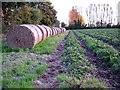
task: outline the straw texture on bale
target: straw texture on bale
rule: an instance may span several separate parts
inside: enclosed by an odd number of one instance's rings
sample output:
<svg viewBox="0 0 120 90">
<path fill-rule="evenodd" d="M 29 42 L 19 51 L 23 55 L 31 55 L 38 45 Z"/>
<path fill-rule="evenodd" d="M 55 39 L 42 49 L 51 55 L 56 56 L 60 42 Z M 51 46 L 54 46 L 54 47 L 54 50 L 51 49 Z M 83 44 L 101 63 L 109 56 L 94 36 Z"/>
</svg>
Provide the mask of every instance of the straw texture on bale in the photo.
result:
<svg viewBox="0 0 120 90">
<path fill-rule="evenodd" d="M 66 31 L 66 30 L 65 28 L 49 27 L 44 25 L 40 25 L 26 24 L 22 24 L 22 25 L 14 27 L 13 27 L 10 29 L 6 39 L 7 39 L 7 43 L 10 48 L 33 48 L 35 45 L 43 40 L 44 40 L 48 37 L 57 35 Z"/>
</svg>

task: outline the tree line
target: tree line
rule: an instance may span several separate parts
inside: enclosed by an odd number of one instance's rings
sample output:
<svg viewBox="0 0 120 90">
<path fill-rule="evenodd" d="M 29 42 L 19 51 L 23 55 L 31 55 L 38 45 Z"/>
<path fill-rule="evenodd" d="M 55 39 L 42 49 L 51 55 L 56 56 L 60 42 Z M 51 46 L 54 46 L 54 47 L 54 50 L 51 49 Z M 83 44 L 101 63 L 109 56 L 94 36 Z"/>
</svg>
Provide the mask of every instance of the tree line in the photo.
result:
<svg viewBox="0 0 120 90">
<path fill-rule="evenodd" d="M 83 10 L 79 10 L 76 5 L 76 9 L 75 7 L 72 7 L 72 9 L 69 13 L 69 26 L 66 28 L 71 29 L 75 29 L 86 28 L 84 29 L 89 28 L 119 28 L 120 26 L 120 22 L 116 20 L 118 19 L 116 18 L 115 18 L 113 14 L 114 14 L 112 7 L 108 4 L 91 4 L 86 8 L 85 12 L 86 12 L 87 19 L 86 17 L 87 21 L 88 22 L 85 22 L 84 17 L 85 16 L 82 16 L 82 11 Z M 114 23 L 117 21 L 117 24 Z M 80 13 L 79 11 L 80 11 L 81 11 Z"/>
<path fill-rule="evenodd" d="M 58 21 L 56 16 L 57 12 L 52 5 L 52 3 L 48 0 L 46 1 L 48 2 L 2 2 L 2 10 L 3 14 L 2 19 L 2 31 L 3 33 L 7 33 L 10 27 L 17 25 L 24 24 L 43 24 L 49 26 L 54 26 L 59 27 L 59 23 L 61 22 Z"/>
</svg>

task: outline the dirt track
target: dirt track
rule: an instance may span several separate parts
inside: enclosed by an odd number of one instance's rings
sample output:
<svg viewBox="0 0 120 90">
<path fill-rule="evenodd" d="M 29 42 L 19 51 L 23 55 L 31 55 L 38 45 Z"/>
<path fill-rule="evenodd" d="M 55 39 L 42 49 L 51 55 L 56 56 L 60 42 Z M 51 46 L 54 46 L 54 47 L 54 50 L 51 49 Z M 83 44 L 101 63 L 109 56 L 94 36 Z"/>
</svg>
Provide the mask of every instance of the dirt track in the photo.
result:
<svg viewBox="0 0 120 90">
<path fill-rule="evenodd" d="M 46 72 L 39 76 L 37 80 L 34 81 L 35 84 L 37 88 L 58 88 L 60 83 L 56 78 L 57 75 L 64 72 L 65 73 L 67 73 L 67 71 L 62 64 L 60 58 L 61 56 L 64 52 L 64 44 L 68 35 L 66 35 L 66 36 L 58 45 L 54 53 L 48 56 L 45 60 L 46 63 L 50 66 Z"/>
</svg>

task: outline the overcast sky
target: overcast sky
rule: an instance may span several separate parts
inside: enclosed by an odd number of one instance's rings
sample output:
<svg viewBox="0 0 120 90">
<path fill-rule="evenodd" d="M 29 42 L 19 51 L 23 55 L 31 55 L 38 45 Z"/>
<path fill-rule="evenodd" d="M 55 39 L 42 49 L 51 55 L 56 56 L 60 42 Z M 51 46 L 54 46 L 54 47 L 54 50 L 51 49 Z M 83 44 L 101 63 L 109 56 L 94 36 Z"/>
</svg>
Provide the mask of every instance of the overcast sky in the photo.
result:
<svg viewBox="0 0 120 90">
<path fill-rule="evenodd" d="M 57 12 L 57 16 L 59 21 L 62 22 L 68 23 L 68 18 L 69 12 L 72 8 L 72 6 L 78 6 L 80 8 L 82 5 L 82 10 L 83 12 L 82 13 L 84 18 L 86 19 L 85 8 L 89 6 L 91 3 L 94 4 L 98 4 L 98 3 L 102 4 L 106 3 L 104 4 L 110 4 L 110 6 L 112 6 L 114 14 L 114 17 L 118 16 L 116 15 L 117 11 L 117 5 L 120 0 L 49 0 L 51 1 L 53 6 L 54 6 L 54 8 Z"/>
</svg>

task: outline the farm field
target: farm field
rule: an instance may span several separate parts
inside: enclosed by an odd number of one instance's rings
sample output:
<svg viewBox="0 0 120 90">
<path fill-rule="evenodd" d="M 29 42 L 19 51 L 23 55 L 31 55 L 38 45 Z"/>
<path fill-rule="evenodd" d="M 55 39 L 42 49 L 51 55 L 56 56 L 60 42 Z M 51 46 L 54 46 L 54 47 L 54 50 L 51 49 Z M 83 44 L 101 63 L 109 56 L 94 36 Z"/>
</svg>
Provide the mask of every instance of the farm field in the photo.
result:
<svg viewBox="0 0 120 90">
<path fill-rule="evenodd" d="M 2 87 L 5 88 L 119 88 L 120 86 L 120 53 L 119 49 L 120 45 L 119 36 L 119 30 L 117 29 L 109 29 L 103 30 L 105 29 L 99 30 L 100 29 L 95 30 L 89 29 L 87 30 L 78 30 L 68 31 L 56 36 L 50 37 L 43 41 L 37 44 L 34 48 L 28 49 L 12 49 L 8 47 L 5 40 L 0 42 L 2 42 L 2 74 L 1 80 L 2 78 L 2 83 Z"/>
<path fill-rule="evenodd" d="M 119 37 L 120 30 L 118 29 L 103 29 L 95 30 L 91 30 L 87 29 L 89 30 L 84 30 L 80 32 L 88 35 L 92 37 L 102 41 L 109 44 L 110 45 L 111 45 L 116 48 L 120 50 L 120 35 Z"/>
</svg>

